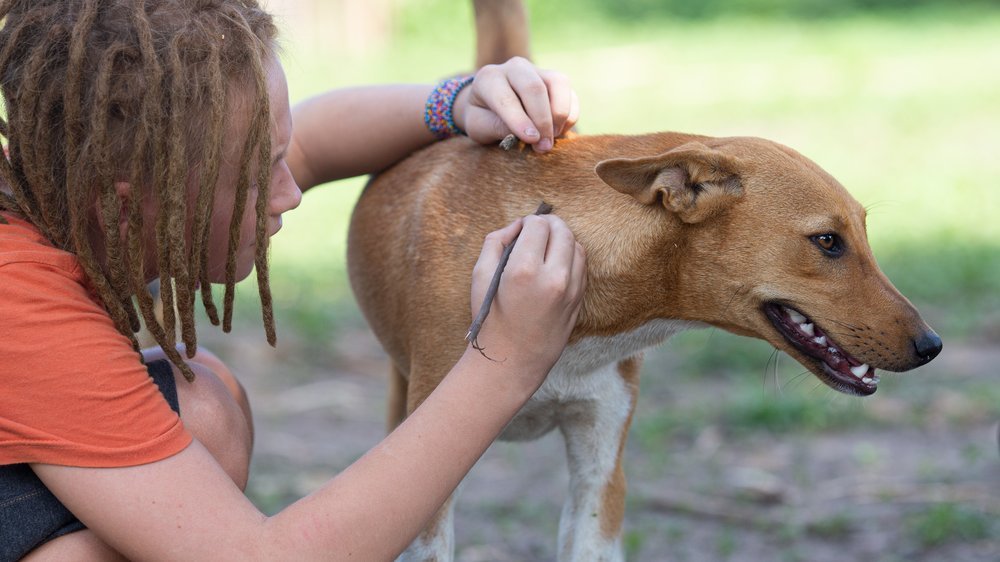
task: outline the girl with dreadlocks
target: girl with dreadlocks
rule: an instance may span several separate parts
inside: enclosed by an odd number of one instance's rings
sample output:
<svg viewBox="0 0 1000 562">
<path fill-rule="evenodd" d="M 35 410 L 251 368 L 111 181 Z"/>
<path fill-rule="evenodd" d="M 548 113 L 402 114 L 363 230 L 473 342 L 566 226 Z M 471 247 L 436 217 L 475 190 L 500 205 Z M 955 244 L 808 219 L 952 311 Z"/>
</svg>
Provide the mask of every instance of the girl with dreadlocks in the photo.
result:
<svg viewBox="0 0 1000 562">
<path fill-rule="evenodd" d="M 504 245 L 520 234 L 503 287 L 484 331 L 499 350 L 530 337 L 534 345 L 501 364 L 467 352 L 431 397 L 377 447 L 312 495 L 267 518 L 243 496 L 253 435 L 248 406 L 236 379 L 219 359 L 196 346 L 193 313 L 198 294 L 211 321 L 230 328 L 234 283 L 256 269 L 268 341 L 274 342 L 266 252 L 268 240 L 281 226 L 281 214 L 299 205 L 302 187 L 384 168 L 440 135 L 442 122 L 422 119 L 430 86 L 371 87 L 329 93 L 297 107 L 293 134 L 286 82 L 275 54 L 275 26 L 253 0 L 9 0 L 0 2 L 0 81 L 5 111 L 0 128 L 10 154 L 0 160 L 0 560 L 149 558 L 224 559 L 332 558 L 391 559 L 411 542 L 498 433 L 542 381 L 566 342 L 583 294 L 585 256 L 566 226 L 555 217 L 528 217 L 486 237 L 473 285 L 473 302 L 480 303 Z M 481 70 L 472 81 L 442 85 L 430 95 L 449 133 L 461 129 L 480 142 L 494 142 L 510 132 L 542 152 L 576 120 L 576 99 L 564 79 L 517 59 Z M 144 322 L 160 346 L 140 352 L 134 334 Z M 159 324 L 147 283 L 158 279 L 165 318 Z M 211 283 L 225 283 L 221 320 L 212 297 Z M 179 323 L 182 342 L 173 341 Z"/>
</svg>

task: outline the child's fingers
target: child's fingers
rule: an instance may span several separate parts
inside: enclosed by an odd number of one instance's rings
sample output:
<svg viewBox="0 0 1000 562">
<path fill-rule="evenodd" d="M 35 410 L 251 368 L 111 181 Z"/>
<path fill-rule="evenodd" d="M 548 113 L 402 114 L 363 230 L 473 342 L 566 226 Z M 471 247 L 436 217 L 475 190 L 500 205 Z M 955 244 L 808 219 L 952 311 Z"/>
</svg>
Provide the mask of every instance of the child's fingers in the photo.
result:
<svg viewBox="0 0 1000 562">
<path fill-rule="evenodd" d="M 554 123 L 552 107 L 547 84 L 534 66 L 523 59 L 513 59 L 506 64 L 508 81 L 515 92 L 525 113 L 538 133 L 537 143 L 542 150 L 548 150 L 551 146 L 554 135 Z M 518 130 L 510 123 L 504 120 L 512 130 Z"/>
<path fill-rule="evenodd" d="M 536 272 L 544 261 L 548 243 L 550 226 L 546 216 L 530 215 L 523 219 L 523 227 L 511 254 L 508 268 L 520 273 L 526 273 L 530 274 Z"/>
<path fill-rule="evenodd" d="M 553 136 L 557 137 L 561 135 L 573 125 L 566 125 L 574 113 L 574 105 L 576 105 L 576 112 L 578 116 L 578 101 L 567 76 L 559 72 L 544 70 L 538 72 L 546 84 L 552 118 Z"/>
<path fill-rule="evenodd" d="M 473 105 L 484 107 L 496 115 L 503 124 L 507 128 L 521 140 L 529 144 L 538 142 L 540 137 L 537 129 L 528 115 L 525 111 L 521 100 L 511 84 L 504 69 L 495 65 L 481 68 L 473 83 Z M 496 132 L 506 134 L 503 130 Z M 481 121 L 483 116 L 477 116 Z"/>
<path fill-rule="evenodd" d="M 587 279 L 586 266 L 586 253 L 583 247 L 579 242 L 575 242 L 574 246 L 574 255 L 571 279 L 573 283 L 572 287 L 574 294 L 581 298 L 585 291 Z"/>
<path fill-rule="evenodd" d="M 571 94 L 571 106 L 569 114 L 566 121 L 565 121 L 559 134 L 562 135 L 568 133 L 575 125 L 578 121 L 580 114 L 580 109 L 579 98 L 574 90 Z"/>
<path fill-rule="evenodd" d="M 550 264 L 555 267 L 565 267 L 568 272 L 574 259 L 575 247 L 575 238 L 567 225 L 558 217 L 554 215 L 548 215 L 544 218 L 548 220 L 550 228 L 549 238 L 546 250 L 545 259 L 546 264 Z"/>
<path fill-rule="evenodd" d="M 521 231 L 523 223 L 522 219 L 519 219 L 501 229 L 490 233 L 486 236 L 478 259 L 474 269 L 474 274 L 476 277 L 488 275 L 491 278 L 501 258 L 505 247 L 512 243 Z"/>
</svg>

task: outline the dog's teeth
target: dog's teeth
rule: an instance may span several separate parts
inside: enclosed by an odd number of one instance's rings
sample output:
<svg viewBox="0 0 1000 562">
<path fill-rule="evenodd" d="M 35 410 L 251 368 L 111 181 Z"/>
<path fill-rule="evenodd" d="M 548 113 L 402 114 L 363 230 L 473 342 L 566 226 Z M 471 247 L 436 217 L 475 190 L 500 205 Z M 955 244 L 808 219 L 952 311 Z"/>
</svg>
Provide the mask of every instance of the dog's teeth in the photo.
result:
<svg viewBox="0 0 1000 562">
<path fill-rule="evenodd" d="M 861 381 L 867 384 L 871 384 L 873 383 L 873 379 L 869 377 L 864 377 Z"/>
<path fill-rule="evenodd" d="M 813 342 L 817 344 L 817 345 L 824 346 L 826 345 L 827 341 L 825 336 L 820 336 L 813 339 Z"/>
<path fill-rule="evenodd" d="M 792 321 L 797 324 L 803 324 L 807 319 L 796 311 L 786 307 L 784 309 Z"/>
<path fill-rule="evenodd" d="M 814 336 L 814 325 L 811 323 L 803 323 L 798 325 L 801 331 L 810 336 Z"/>
<path fill-rule="evenodd" d="M 828 349 L 827 351 L 831 354 L 836 354 L 839 352 L 837 348 L 833 347 L 828 347 Z"/>
<path fill-rule="evenodd" d="M 861 378 L 867 374 L 869 368 L 867 364 L 863 364 L 858 366 L 850 368 L 855 377 Z M 871 382 L 871 379 L 866 377 L 863 382 Z"/>
</svg>

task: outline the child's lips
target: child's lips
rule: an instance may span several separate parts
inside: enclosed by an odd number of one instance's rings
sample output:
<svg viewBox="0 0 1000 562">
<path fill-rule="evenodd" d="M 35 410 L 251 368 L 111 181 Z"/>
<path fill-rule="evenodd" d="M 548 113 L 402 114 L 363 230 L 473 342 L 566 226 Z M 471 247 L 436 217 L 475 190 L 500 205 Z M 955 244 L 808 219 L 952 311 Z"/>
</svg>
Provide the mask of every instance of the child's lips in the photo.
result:
<svg viewBox="0 0 1000 562">
<path fill-rule="evenodd" d="M 269 233 L 269 237 L 275 235 L 282 227 L 282 219 L 280 215 L 272 226 Z"/>
</svg>

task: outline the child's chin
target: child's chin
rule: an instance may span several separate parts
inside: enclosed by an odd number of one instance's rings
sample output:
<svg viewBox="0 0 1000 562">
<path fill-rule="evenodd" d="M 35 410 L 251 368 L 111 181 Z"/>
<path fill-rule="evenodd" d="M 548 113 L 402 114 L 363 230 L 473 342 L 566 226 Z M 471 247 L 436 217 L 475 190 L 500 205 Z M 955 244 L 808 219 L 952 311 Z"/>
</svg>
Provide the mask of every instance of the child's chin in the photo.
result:
<svg viewBox="0 0 1000 562">
<path fill-rule="evenodd" d="M 247 269 L 237 268 L 235 278 L 235 282 L 238 283 L 246 279 L 253 270 L 253 265 L 250 265 Z M 226 280 L 224 272 L 221 272 L 217 274 L 209 274 L 208 279 L 209 283 L 213 284 L 225 284 Z M 200 289 L 200 282 L 198 282 L 195 287 Z"/>
</svg>

